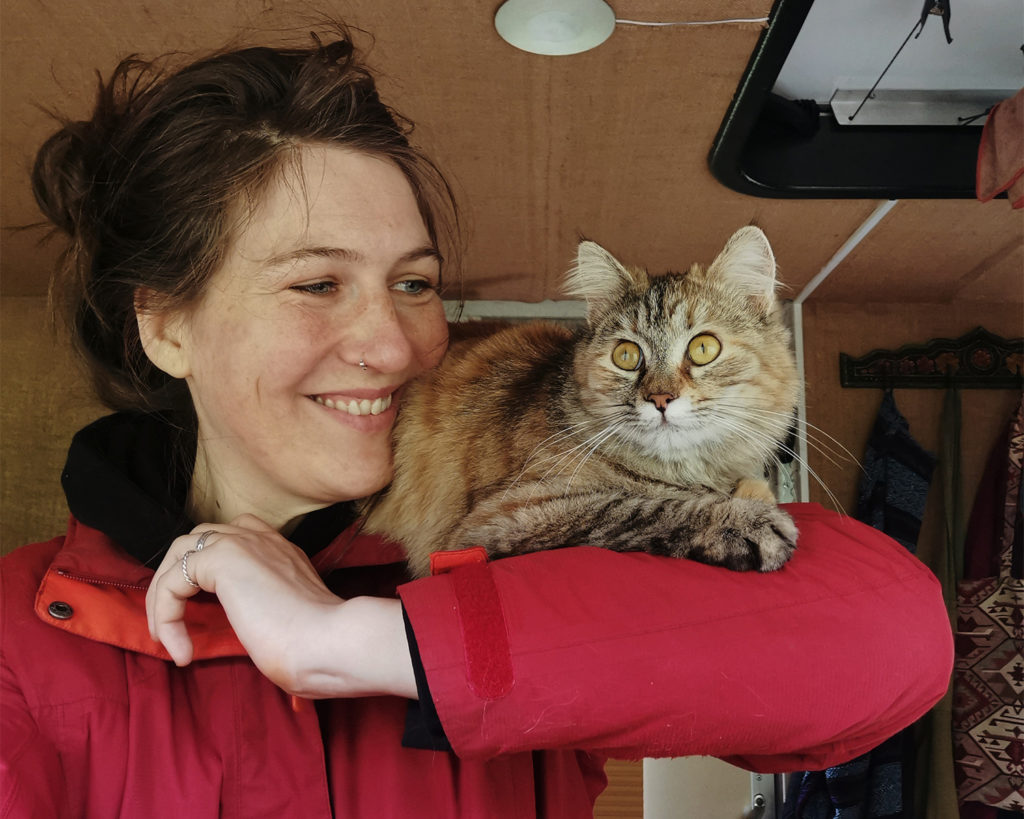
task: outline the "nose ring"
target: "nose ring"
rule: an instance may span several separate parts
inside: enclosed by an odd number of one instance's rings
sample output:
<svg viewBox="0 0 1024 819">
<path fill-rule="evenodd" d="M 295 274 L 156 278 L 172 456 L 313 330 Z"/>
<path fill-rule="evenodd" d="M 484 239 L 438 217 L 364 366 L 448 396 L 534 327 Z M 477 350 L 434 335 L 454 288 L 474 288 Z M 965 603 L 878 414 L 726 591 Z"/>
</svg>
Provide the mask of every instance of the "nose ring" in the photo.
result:
<svg viewBox="0 0 1024 819">
<path fill-rule="evenodd" d="M 364 371 L 365 373 L 367 369 L 367 365 L 366 365 L 363 357 L 361 357 L 359 363 L 360 368 Z"/>
</svg>

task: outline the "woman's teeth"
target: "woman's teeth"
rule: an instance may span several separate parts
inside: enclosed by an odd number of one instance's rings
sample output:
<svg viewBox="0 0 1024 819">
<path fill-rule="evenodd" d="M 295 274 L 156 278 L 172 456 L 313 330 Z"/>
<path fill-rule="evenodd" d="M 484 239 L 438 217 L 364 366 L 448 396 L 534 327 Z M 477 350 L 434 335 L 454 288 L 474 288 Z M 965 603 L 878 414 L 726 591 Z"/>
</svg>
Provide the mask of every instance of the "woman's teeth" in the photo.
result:
<svg viewBox="0 0 1024 819">
<path fill-rule="evenodd" d="M 367 399 L 358 400 L 352 399 L 347 400 L 340 399 L 336 401 L 329 398 L 324 398 L 320 396 L 314 396 L 314 401 L 331 409 L 342 411 L 354 416 L 377 415 L 389 408 L 392 402 L 392 394 L 371 400 Z"/>
</svg>

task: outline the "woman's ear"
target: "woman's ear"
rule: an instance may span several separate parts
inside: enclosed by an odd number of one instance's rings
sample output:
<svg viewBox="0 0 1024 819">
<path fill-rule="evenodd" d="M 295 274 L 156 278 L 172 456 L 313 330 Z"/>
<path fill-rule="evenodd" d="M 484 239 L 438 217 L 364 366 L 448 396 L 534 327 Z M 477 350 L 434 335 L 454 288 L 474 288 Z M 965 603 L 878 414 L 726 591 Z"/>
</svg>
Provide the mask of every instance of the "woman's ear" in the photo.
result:
<svg viewBox="0 0 1024 819">
<path fill-rule="evenodd" d="M 191 374 L 190 362 L 184 337 L 187 327 L 184 311 L 167 309 L 157 306 L 159 302 L 153 291 L 147 288 L 138 288 L 135 293 L 134 306 L 141 344 L 147 356 L 154 365 L 174 378 L 185 378 Z"/>
</svg>

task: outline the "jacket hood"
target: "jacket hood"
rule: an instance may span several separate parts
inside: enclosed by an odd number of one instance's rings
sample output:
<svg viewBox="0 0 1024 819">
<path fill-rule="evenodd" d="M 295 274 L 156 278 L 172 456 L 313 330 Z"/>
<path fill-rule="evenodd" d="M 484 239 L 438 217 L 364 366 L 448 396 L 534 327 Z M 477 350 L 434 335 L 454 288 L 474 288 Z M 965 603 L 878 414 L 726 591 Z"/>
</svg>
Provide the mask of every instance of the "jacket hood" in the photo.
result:
<svg viewBox="0 0 1024 819">
<path fill-rule="evenodd" d="M 166 416 L 123 412 L 101 418 L 79 431 L 73 438 L 61 479 L 70 512 L 77 521 L 104 534 L 142 564 L 152 567 L 158 565 L 173 539 L 190 531 L 196 526 L 185 510 L 195 443 L 186 426 Z M 310 555 L 317 553 L 355 519 L 351 503 L 340 503 L 308 514 L 292 533 L 290 540 Z"/>
</svg>

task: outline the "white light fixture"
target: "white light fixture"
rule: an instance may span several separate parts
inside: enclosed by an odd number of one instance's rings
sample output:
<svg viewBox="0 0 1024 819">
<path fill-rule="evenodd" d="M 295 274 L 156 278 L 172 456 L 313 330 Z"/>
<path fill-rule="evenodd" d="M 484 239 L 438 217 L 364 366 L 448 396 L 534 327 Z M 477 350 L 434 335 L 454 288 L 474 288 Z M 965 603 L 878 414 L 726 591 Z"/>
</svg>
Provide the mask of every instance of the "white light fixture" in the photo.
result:
<svg viewBox="0 0 1024 819">
<path fill-rule="evenodd" d="M 515 47 L 528 52 L 545 55 L 569 55 L 589 50 L 603 43 L 613 32 L 615 25 L 615 13 L 604 0 L 507 0 L 498 10 L 495 16 L 495 27 L 502 38 Z"/>
</svg>

